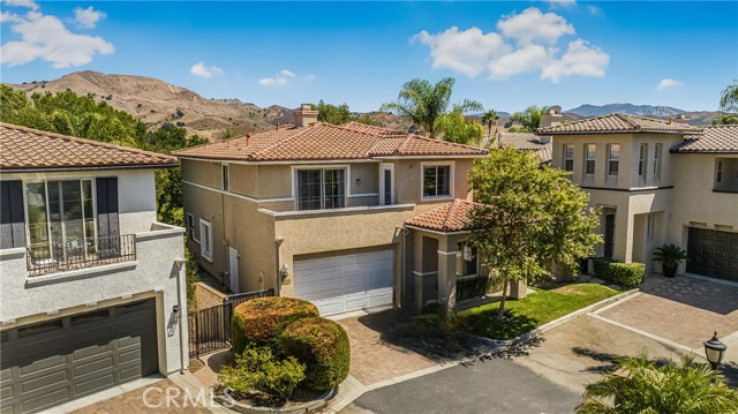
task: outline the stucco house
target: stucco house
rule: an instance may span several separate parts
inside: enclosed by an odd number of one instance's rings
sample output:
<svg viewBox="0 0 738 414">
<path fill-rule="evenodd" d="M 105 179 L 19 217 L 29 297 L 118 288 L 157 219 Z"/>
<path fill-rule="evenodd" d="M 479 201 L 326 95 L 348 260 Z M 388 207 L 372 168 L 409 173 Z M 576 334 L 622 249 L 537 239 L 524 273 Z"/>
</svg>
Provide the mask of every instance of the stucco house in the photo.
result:
<svg viewBox="0 0 738 414">
<path fill-rule="evenodd" d="M 738 281 L 738 126 L 719 126 L 698 128 L 672 120 L 661 120 L 617 113 L 540 129 L 537 134 L 553 136 L 553 166 L 570 171 L 572 180 L 590 194 L 592 206 L 603 209 L 599 232 L 604 236 L 604 244 L 598 247 L 598 255 L 626 262 L 636 261 L 645 263 L 649 271 L 661 272 L 660 266 L 654 264 L 652 256 L 654 249 L 666 243 L 674 243 L 686 249 L 690 259 L 679 270 L 705 276 Z"/>
<path fill-rule="evenodd" d="M 0 123 L 0 354 L 1 404 L 3 413 L 36 412 L 152 374 L 171 374 L 185 368 L 188 360 L 184 271 L 183 229 L 156 222 L 155 169 L 178 165 L 175 158 L 128 148 Z"/>
<path fill-rule="evenodd" d="M 374 309 L 393 305 L 420 308 L 429 302 L 446 300 L 455 281 L 457 264 L 471 263 L 459 272 L 460 277 L 479 273 L 476 258 L 468 251 L 464 261 L 457 241 L 445 235 L 457 233 L 455 229 L 427 228 L 411 219 L 434 210 L 463 204 L 470 197 L 467 174 L 475 158 L 487 156 L 486 150 L 427 138 L 399 131 L 353 123 L 338 126 L 317 122 L 317 113 L 304 104 L 295 114 L 297 124 L 176 152 L 182 163 L 184 204 L 190 244 L 204 268 L 217 277 L 233 292 L 274 288 L 279 295 L 299 297 L 313 301 L 324 315 L 334 315 L 362 309 Z"/>
</svg>

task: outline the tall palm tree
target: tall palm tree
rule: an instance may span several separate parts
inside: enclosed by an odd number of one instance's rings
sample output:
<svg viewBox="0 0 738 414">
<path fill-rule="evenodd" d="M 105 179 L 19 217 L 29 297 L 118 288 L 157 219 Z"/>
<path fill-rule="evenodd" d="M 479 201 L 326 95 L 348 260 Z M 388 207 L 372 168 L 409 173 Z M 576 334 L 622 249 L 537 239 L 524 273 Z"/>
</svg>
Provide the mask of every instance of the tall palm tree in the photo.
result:
<svg viewBox="0 0 738 414">
<path fill-rule="evenodd" d="M 509 119 L 520 123 L 522 129 L 529 132 L 534 132 L 541 127 L 543 114 L 549 109 L 545 106 L 539 108 L 535 106 L 529 106 L 525 111 L 514 113 Z"/>
<path fill-rule="evenodd" d="M 726 124 L 738 124 L 738 79 L 722 91 L 720 102 L 720 110 L 722 113 L 719 118 L 719 123 Z"/>
<path fill-rule="evenodd" d="M 454 78 L 449 77 L 439 80 L 436 84 L 432 84 L 427 80 L 418 78 L 405 83 L 398 96 L 397 100 L 385 103 L 381 106 L 380 111 L 390 112 L 410 118 L 416 126 L 421 127 L 430 137 L 435 138 L 438 132 L 437 121 L 441 116 L 449 113 L 450 99 L 455 82 Z M 483 110 L 481 104 L 475 101 L 465 100 L 453 106 L 453 109 L 464 113 Z"/>
<path fill-rule="evenodd" d="M 686 414 L 733 414 L 738 412 L 738 392 L 727 387 L 723 376 L 706 365 L 694 362 L 694 356 L 684 356 L 680 366 L 672 362 L 664 363 L 649 360 L 645 353 L 635 358 L 626 358 L 621 363 L 621 368 L 625 370 L 626 375 L 609 375 L 598 382 L 589 385 L 584 395 L 585 400 L 577 408 L 577 414 L 669 414 L 673 413 Z"/>
<path fill-rule="evenodd" d="M 488 135 L 492 135 L 491 134 L 492 125 L 496 125 L 496 123 L 499 118 L 498 114 L 497 113 L 494 109 L 490 109 L 483 114 L 481 118 L 481 122 L 482 124 L 486 124 L 488 128 Z"/>
</svg>

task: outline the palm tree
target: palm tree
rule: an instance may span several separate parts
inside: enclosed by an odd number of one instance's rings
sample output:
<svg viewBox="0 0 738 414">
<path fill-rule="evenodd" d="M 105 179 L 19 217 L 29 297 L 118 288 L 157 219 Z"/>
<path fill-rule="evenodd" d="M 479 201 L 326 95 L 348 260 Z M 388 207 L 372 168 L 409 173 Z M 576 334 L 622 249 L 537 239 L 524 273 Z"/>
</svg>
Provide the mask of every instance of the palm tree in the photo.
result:
<svg viewBox="0 0 738 414">
<path fill-rule="evenodd" d="M 524 111 L 515 113 L 508 119 L 520 123 L 522 130 L 529 132 L 534 132 L 541 127 L 543 114 L 549 109 L 546 106 L 539 108 L 535 106 L 530 106 Z"/>
<path fill-rule="evenodd" d="M 722 113 L 719 118 L 719 123 L 724 124 L 738 124 L 738 79 L 723 90 L 720 101 L 720 110 Z"/>
<path fill-rule="evenodd" d="M 450 99 L 456 79 L 450 77 L 439 80 L 434 86 L 427 80 L 417 78 L 405 83 L 396 101 L 384 103 L 379 111 L 390 112 L 410 118 L 416 126 L 421 127 L 430 137 L 435 138 L 437 134 L 437 121 L 441 116 L 449 113 Z M 475 101 L 465 100 L 453 106 L 453 110 L 458 110 L 464 113 L 483 110 L 482 105 Z"/>
<path fill-rule="evenodd" d="M 481 121 L 482 124 L 486 124 L 488 127 L 488 135 L 491 135 L 491 131 L 492 125 L 496 125 L 496 123 L 499 118 L 499 117 L 495 110 L 491 109 L 482 114 Z"/>
<path fill-rule="evenodd" d="M 627 372 L 625 376 L 613 374 L 607 376 L 598 382 L 588 385 L 584 396 L 585 400 L 577 408 L 577 414 L 669 414 L 673 413 L 688 414 L 733 414 L 738 412 L 738 392 L 728 387 L 723 376 L 706 365 L 694 362 L 694 356 L 684 356 L 680 366 L 670 361 L 665 363 L 649 360 L 645 353 L 635 358 L 626 358 L 621 363 L 621 368 Z"/>
</svg>

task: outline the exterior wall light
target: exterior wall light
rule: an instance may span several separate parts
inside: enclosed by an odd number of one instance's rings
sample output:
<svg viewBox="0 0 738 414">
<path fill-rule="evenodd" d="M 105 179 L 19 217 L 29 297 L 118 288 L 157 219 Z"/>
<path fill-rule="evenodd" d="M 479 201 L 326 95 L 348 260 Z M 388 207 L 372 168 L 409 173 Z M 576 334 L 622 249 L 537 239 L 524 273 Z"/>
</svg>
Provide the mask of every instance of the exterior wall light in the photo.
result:
<svg viewBox="0 0 738 414">
<path fill-rule="evenodd" d="M 284 263 L 280 268 L 279 272 L 282 279 L 286 279 L 289 273 L 289 268 L 288 264 Z"/>
<path fill-rule="evenodd" d="M 717 338 L 717 332 L 715 332 L 713 337 L 708 341 L 704 342 L 705 353 L 708 361 L 711 364 L 712 368 L 716 370 L 722 361 L 725 352 L 728 347 Z"/>
</svg>

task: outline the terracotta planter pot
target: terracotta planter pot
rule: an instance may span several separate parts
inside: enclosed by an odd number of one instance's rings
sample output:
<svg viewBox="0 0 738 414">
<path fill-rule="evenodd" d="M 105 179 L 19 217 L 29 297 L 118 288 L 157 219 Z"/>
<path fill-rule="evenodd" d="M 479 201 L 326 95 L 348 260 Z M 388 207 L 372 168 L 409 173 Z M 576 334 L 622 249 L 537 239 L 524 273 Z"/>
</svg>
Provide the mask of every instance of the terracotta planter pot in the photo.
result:
<svg viewBox="0 0 738 414">
<path fill-rule="evenodd" d="M 673 265 L 669 265 L 663 264 L 662 267 L 663 272 L 664 276 L 670 278 L 674 278 L 676 274 L 677 270 L 677 266 Z"/>
</svg>

